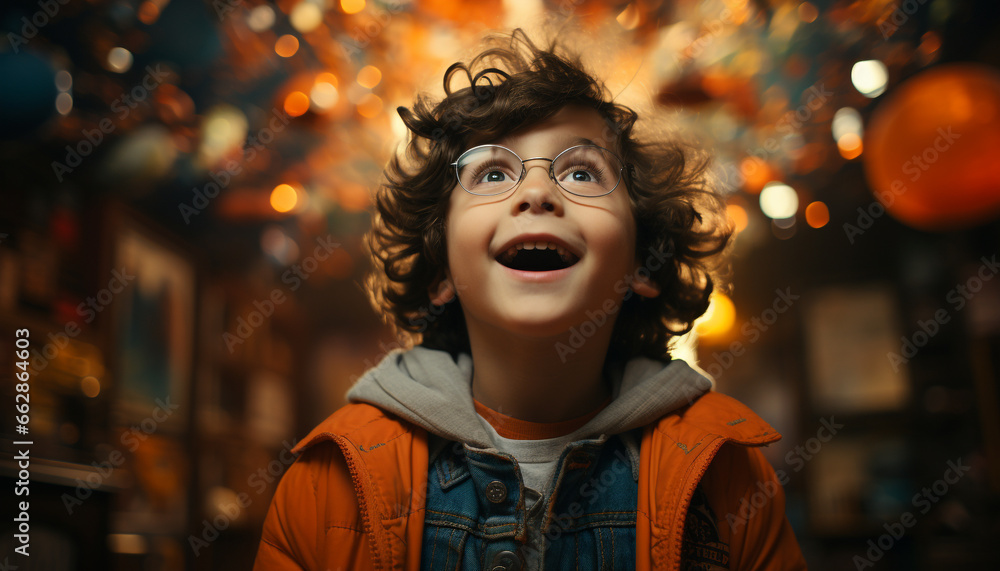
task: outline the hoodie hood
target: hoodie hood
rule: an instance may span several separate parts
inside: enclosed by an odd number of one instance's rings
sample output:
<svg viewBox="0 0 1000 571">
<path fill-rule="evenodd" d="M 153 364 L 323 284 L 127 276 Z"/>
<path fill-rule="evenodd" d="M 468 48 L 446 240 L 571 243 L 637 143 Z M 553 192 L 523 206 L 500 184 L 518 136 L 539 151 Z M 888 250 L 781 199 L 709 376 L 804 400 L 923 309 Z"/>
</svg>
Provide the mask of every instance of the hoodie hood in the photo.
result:
<svg viewBox="0 0 1000 571">
<path fill-rule="evenodd" d="M 480 421 L 474 407 L 471 386 L 473 366 L 471 356 L 462 352 L 455 360 L 448 352 L 418 346 L 408 350 L 397 350 L 390 353 L 377 365 L 364 374 L 348 392 L 348 402 L 363 402 L 371 404 L 449 440 L 465 442 L 480 448 L 492 448 L 490 437 Z M 607 372 L 612 383 L 613 401 L 576 433 L 583 437 L 618 434 L 646 425 L 675 410 L 687 405 L 712 388 L 712 381 L 697 372 L 682 360 L 666 362 L 639 357 L 624 363 L 609 364 Z"/>
</svg>

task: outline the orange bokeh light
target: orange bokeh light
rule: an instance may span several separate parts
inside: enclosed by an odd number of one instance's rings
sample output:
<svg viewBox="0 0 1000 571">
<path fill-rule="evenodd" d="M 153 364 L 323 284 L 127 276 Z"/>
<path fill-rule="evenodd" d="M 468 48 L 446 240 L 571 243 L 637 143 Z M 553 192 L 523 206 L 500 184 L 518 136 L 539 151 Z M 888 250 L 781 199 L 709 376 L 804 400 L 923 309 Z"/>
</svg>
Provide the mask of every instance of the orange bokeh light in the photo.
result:
<svg viewBox="0 0 1000 571">
<path fill-rule="evenodd" d="M 815 5 L 808 2 L 804 2 L 798 6 L 798 13 L 801 21 L 807 23 L 811 23 L 815 21 L 819 14 L 818 10 Z"/>
<path fill-rule="evenodd" d="M 708 310 L 698 322 L 696 329 L 699 337 L 704 338 L 720 337 L 727 333 L 735 324 L 736 316 L 735 306 L 731 299 L 723 293 L 715 292 L 711 294 L 711 302 Z"/>
<path fill-rule="evenodd" d="M 844 133 L 837 142 L 838 149 L 842 157 L 848 160 L 856 158 L 862 154 L 863 148 L 862 139 L 855 133 Z"/>
<path fill-rule="evenodd" d="M 336 75 L 330 72 L 322 72 L 316 75 L 315 83 L 328 83 L 334 86 L 334 87 L 338 87 L 339 81 Z"/>
<path fill-rule="evenodd" d="M 285 184 L 280 184 L 273 189 L 270 198 L 270 204 L 275 211 L 282 213 L 288 212 L 295 208 L 298 201 L 298 196 L 297 192 L 291 185 Z"/>
<path fill-rule="evenodd" d="M 287 114 L 292 117 L 297 117 L 303 115 L 309 108 L 309 97 L 304 93 L 300 91 L 295 91 L 286 96 L 283 106 L 284 109 Z"/>
<path fill-rule="evenodd" d="M 358 84 L 365 88 L 372 89 L 380 83 L 382 76 L 381 72 L 376 66 L 368 65 L 358 71 L 357 80 Z"/>
<path fill-rule="evenodd" d="M 359 12 L 365 8 L 366 4 L 366 0 L 341 0 L 340 4 L 341 8 L 345 13 L 350 14 L 354 14 Z"/>
<path fill-rule="evenodd" d="M 291 57 L 297 53 L 299 46 L 299 42 L 297 38 L 289 33 L 278 38 L 275 44 L 275 51 L 277 55 L 287 58 Z"/>
<path fill-rule="evenodd" d="M 357 106 L 358 113 L 367 118 L 372 118 L 376 116 L 381 112 L 383 105 L 382 99 L 373 94 L 369 93 L 362 97 Z"/>
<path fill-rule="evenodd" d="M 141 4 L 137 12 L 138 19 L 145 24 L 149 25 L 154 23 L 160 15 L 161 11 L 159 6 L 152 1 L 148 0 Z"/>
<path fill-rule="evenodd" d="M 773 180 L 777 180 L 779 176 L 770 164 L 754 156 L 749 156 L 740 161 L 740 172 L 744 180 L 743 186 L 745 191 L 752 194 L 756 194 L 760 193 L 765 184 Z"/>
<path fill-rule="evenodd" d="M 807 224 L 813 228 L 820 228 L 826 225 L 830 219 L 829 210 L 825 203 L 817 201 L 809 204 L 805 210 L 805 216 Z"/>
<path fill-rule="evenodd" d="M 727 207 L 727 217 L 733 222 L 734 228 L 737 233 L 742 231 L 748 226 L 748 216 L 746 211 L 742 206 L 735 204 L 729 204 Z"/>
</svg>

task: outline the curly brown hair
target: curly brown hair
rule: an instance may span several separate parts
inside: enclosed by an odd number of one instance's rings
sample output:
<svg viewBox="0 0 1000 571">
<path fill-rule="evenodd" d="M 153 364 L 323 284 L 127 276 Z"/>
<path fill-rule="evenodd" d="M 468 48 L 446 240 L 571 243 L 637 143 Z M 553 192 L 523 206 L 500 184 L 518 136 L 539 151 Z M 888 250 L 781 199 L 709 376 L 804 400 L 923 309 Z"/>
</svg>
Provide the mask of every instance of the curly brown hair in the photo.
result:
<svg viewBox="0 0 1000 571">
<path fill-rule="evenodd" d="M 627 295 L 614 326 L 608 358 L 628 359 L 638 355 L 669 359 L 669 340 L 690 331 L 694 320 L 706 312 L 711 294 L 719 278 L 721 255 L 733 233 L 725 213 L 725 204 L 707 180 L 707 155 L 675 140 L 639 140 L 633 130 L 639 117 L 635 111 L 610 99 L 604 85 L 585 71 L 578 57 L 565 52 L 556 41 L 540 49 L 519 29 L 510 34 L 488 38 L 488 47 L 469 62 L 451 64 L 444 76 L 445 97 L 434 105 L 427 94 L 419 94 L 411 110 L 400 106 L 397 111 L 410 132 L 405 150 L 391 158 L 375 198 L 376 213 L 367 240 L 374 267 L 367 280 L 373 306 L 400 330 L 420 335 L 422 346 L 458 353 L 471 351 L 465 323 L 458 297 L 442 306 L 432 305 L 429 290 L 443 278 L 448 264 L 445 228 L 450 192 L 456 184 L 450 164 L 475 141 L 493 140 L 548 118 L 569 104 L 594 108 L 604 119 L 617 152 L 628 166 L 624 178 L 636 224 L 636 260 L 643 260 L 656 251 L 666 260 L 655 270 L 647 269 L 662 292 L 654 298 Z M 452 90 L 454 76 L 465 76 L 469 86 Z"/>
</svg>

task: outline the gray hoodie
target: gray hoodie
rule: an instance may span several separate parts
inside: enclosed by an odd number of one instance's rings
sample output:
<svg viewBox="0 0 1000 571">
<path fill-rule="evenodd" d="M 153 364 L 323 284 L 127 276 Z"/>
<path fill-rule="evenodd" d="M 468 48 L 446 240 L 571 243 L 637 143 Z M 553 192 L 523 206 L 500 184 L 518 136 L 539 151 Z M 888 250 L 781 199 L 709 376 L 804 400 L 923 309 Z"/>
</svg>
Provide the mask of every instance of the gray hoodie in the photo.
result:
<svg viewBox="0 0 1000 571">
<path fill-rule="evenodd" d="M 471 389 L 473 362 L 468 354 L 460 353 L 456 362 L 447 352 L 418 346 L 406 351 L 397 350 L 390 353 L 376 366 L 364 374 L 348 393 L 348 401 L 369 403 L 413 423 L 442 438 L 467 443 L 477 448 L 492 448 L 490 437 L 480 421 L 474 407 Z M 671 411 L 689 404 L 712 387 L 712 382 L 681 360 L 666 362 L 640 357 L 623 364 L 609 365 L 607 372 L 612 384 L 612 402 L 574 434 L 576 440 L 623 433 L 653 422 Z"/>
</svg>

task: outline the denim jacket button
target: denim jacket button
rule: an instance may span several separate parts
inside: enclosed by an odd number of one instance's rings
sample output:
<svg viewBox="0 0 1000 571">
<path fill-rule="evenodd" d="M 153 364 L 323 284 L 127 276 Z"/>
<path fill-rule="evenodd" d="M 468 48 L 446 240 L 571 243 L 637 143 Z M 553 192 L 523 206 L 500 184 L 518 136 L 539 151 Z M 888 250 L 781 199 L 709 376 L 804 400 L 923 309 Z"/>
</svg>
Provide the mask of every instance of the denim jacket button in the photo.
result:
<svg viewBox="0 0 1000 571">
<path fill-rule="evenodd" d="M 486 496 L 489 501 L 493 503 L 501 503 L 506 499 L 507 493 L 506 486 L 500 481 L 496 480 L 489 483 L 486 487 Z M 509 553 L 508 551 L 503 553 Z"/>
<path fill-rule="evenodd" d="M 511 551 L 502 551 L 493 558 L 491 566 L 491 571 L 517 571 L 521 569 L 521 561 L 518 555 Z"/>
</svg>

